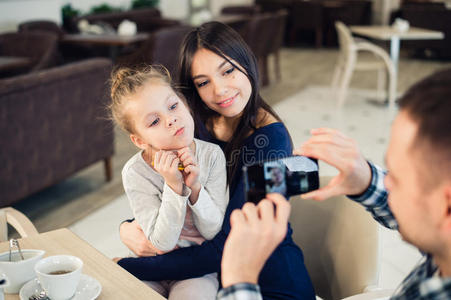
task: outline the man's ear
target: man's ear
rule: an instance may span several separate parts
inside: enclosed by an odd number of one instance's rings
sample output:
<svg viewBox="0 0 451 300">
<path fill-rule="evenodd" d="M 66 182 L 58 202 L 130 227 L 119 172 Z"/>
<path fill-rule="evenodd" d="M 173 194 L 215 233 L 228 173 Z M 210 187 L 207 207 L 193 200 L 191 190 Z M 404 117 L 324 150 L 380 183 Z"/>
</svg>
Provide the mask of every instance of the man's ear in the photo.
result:
<svg viewBox="0 0 451 300">
<path fill-rule="evenodd" d="M 444 197 L 445 197 L 447 212 L 446 210 L 445 218 L 444 229 L 448 235 L 449 236 L 451 236 L 451 180 L 445 187 L 444 192 Z"/>
<path fill-rule="evenodd" d="M 143 150 L 145 150 L 147 147 L 147 143 L 144 142 L 140 137 L 135 134 L 130 134 L 130 138 L 133 143 L 134 144 L 139 148 Z"/>
</svg>

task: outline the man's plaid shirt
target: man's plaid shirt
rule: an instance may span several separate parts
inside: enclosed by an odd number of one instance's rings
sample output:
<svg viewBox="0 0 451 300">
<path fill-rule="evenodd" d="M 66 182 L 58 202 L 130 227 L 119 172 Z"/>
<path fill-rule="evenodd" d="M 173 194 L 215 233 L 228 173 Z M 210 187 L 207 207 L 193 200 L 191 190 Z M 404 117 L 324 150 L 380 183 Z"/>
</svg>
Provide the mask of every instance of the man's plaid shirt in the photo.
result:
<svg viewBox="0 0 451 300">
<path fill-rule="evenodd" d="M 447 299 L 451 299 L 451 277 L 444 278 L 436 275 L 438 268 L 430 255 L 425 254 L 421 263 L 408 275 L 397 289 L 391 299 L 396 300 L 425 299 L 443 300 Z M 398 229 L 398 224 L 391 211 L 388 205 L 388 194 L 383 183 L 386 173 L 381 169 L 373 164 L 369 163 L 372 171 L 372 180 L 369 188 L 361 195 L 354 197 L 349 197 L 353 200 L 362 204 L 373 216 L 379 223 L 386 227 L 393 229 Z M 216 299 L 225 300 L 262 300 L 258 285 L 245 283 L 241 283 L 221 290 Z"/>
</svg>

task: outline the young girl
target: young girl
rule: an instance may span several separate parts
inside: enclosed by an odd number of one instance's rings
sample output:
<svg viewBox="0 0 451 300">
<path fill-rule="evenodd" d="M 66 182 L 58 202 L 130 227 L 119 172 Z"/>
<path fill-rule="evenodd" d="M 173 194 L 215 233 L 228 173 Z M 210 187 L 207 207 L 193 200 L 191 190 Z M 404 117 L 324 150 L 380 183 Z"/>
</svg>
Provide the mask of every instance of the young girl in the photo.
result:
<svg viewBox="0 0 451 300">
<path fill-rule="evenodd" d="M 149 241 L 155 254 L 162 254 L 178 248 L 200 245 L 203 241 L 212 239 L 220 230 L 228 200 L 224 154 L 217 145 L 194 139 L 194 124 L 193 119 L 185 104 L 184 97 L 173 89 L 167 69 L 151 66 L 143 70 L 123 68 L 116 71 L 112 76 L 111 96 L 112 100 L 111 111 L 116 122 L 130 134 L 131 141 L 141 150 L 126 163 L 122 172 L 123 184 L 135 218 Z M 213 273 L 197 278 L 179 281 L 147 282 L 150 286 L 169 299 L 215 299 L 218 288 L 217 274 Z"/>
</svg>

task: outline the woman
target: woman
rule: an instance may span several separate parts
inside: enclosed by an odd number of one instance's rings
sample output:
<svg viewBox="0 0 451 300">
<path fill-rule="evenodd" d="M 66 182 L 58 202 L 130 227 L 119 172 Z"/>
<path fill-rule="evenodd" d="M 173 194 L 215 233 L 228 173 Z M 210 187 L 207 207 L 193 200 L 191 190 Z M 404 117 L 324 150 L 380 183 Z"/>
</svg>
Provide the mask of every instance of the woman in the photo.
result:
<svg viewBox="0 0 451 300">
<path fill-rule="evenodd" d="M 227 161 L 227 173 L 230 190 L 230 199 L 221 231 L 211 240 L 197 246 L 175 250 L 163 255 L 148 257 L 122 259 L 118 263 L 141 280 L 180 280 L 219 271 L 224 243 L 230 230 L 230 214 L 234 209 L 243 207 L 245 200 L 241 170 L 243 165 L 261 160 L 289 156 L 292 152 L 291 139 L 285 127 L 276 114 L 263 100 L 259 94 L 257 65 L 255 57 L 240 36 L 232 28 L 217 22 L 211 22 L 202 25 L 188 34 L 183 44 L 180 60 L 180 80 L 183 84 L 183 92 L 195 115 L 197 137 L 220 145 L 225 153 Z M 268 260 L 261 273 L 258 282 L 265 299 L 314 299 L 314 291 L 305 267 L 301 250 L 293 243 L 291 236 L 293 230 L 289 227 L 285 238 Z M 151 255 L 152 252 L 146 243 L 147 240 L 134 221 L 121 224 L 121 239 L 130 249 L 140 256 Z"/>
</svg>

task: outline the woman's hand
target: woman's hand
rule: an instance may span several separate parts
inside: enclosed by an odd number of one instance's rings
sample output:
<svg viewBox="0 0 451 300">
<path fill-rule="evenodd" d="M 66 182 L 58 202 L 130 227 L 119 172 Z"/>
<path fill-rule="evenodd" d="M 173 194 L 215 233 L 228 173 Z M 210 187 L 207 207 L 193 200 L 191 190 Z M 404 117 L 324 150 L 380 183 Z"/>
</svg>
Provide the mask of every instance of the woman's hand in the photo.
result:
<svg viewBox="0 0 451 300">
<path fill-rule="evenodd" d="M 168 151 L 160 150 L 155 154 L 154 163 L 154 168 L 164 179 L 166 184 L 175 192 L 181 196 L 183 189 L 183 177 L 182 173 L 178 169 L 178 167 L 180 160 L 177 156 L 173 151 Z"/>
<path fill-rule="evenodd" d="M 269 194 L 256 206 L 249 202 L 244 205 L 242 209 L 233 211 L 230 218 L 231 230 L 229 235 L 225 243 L 221 265 L 221 275 L 223 287 L 227 287 L 237 283 L 247 282 L 257 284 L 259 274 L 265 263 L 274 250 L 286 236 L 288 219 L 290 214 L 291 206 L 281 194 Z"/>
<path fill-rule="evenodd" d="M 370 167 L 358 148 L 357 144 L 353 139 L 349 138 L 337 130 L 327 128 L 311 129 L 312 137 L 308 140 L 298 149 L 294 151 L 294 155 L 302 155 L 312 157 L 323 161 L 333 166 L 338 169 L 339 174 L 332 179 L 328 185 L 317 190 L 301 195 L 302 198 L 307 199 L 322 200 L 339 195 L 357 195 L 363 193 L 370 185 L 372 175 Z"/>
<path fill-rule="evenodd" d="M 115 257 L 111 260 L 113 260 L 113 262 L 117 263 L 123 258 L 121 257 Z"/>
<path fill-rule="evenodd" d="M 154 247 L 150 241 L 148 240 L 139 224 L 135 220 L 131 222 L 125 222 L 120 225 L 120 237 L 122 242 L 134 253 L 138 256 L 153 256 L 162 254 L 166 253 L 161 251 Z"/>
</svg>

